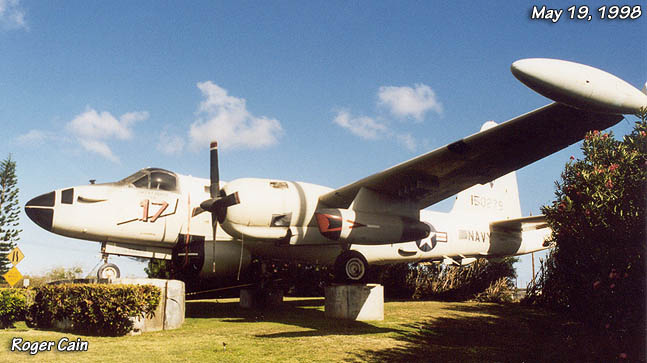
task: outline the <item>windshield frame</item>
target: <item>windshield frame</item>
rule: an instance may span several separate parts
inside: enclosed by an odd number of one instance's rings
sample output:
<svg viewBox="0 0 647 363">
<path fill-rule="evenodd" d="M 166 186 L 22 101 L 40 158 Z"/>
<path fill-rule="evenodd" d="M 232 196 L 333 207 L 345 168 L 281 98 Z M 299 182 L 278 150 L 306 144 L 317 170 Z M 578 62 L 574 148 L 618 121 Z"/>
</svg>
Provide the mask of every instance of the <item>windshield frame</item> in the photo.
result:
<svg viewBox="0 0 647 363">
<path fill-rule="evenodd" d="M 115 183 L 117 185 L 124 185 L 140 189 L 156 190 L 160 190 L 174 192 L 178 191 L 179 187 L 178 178 L 177 174 L 167 170 L 159 168 L 146 168 L 140 170 L 129 176 Z M 171 187 L 170 183 L 159 184 L 154 189 L 152 183 L 156 182 L 151 180 L 153 175 L 158 173 L 163 174 L 170 177 L 174 179 L 175 183 Z M 139 186 L 135 185 L 136 182 L 140 181 L 143 177 L 147 178 L 147 186 Z M 168 185 L 168 188 L 160 188 L 161 185 Z"/>
</svg>

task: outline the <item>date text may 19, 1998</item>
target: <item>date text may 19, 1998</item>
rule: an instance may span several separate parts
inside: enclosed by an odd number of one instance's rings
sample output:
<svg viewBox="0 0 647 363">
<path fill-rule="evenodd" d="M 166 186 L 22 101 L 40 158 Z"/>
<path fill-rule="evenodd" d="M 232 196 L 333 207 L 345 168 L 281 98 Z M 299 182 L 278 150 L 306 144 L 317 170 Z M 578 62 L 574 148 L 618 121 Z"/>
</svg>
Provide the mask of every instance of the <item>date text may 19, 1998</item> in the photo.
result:
<svg viewBox="0 0 647 363">
<path fill-rule="evenodd" d="M 547 20 L 556 23 L 561 19 L 566 19 L 580 21 L 590 21 L 595 18 L 603 20 L 636 20 L 642 16 L 642 9 L 641 5 L 605 5 L 598 7 L 596 12 L 591 12 L 589 6 L 585 5 L 573 5 L 565 9 L 553 8 L 549 8 L 545 5 L 541 6 L 534 5 L 531 10 L 530 15 L 531 20 Z"/>
</svg>

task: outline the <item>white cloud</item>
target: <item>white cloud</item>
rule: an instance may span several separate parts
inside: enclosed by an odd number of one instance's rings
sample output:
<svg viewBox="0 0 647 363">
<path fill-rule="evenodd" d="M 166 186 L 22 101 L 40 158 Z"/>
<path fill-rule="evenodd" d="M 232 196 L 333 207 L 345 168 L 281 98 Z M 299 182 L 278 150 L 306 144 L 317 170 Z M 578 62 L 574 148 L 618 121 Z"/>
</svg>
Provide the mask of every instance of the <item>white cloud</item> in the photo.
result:
<svg viewBox="0 0 647 363">
<path fill-rule="evenodd" d="M 88 151 L 96 153 L 116 163 L 119 163 L 119 159 L 115 156 L 109 147 L 105 142 L 97 140 L 91 139 L 83 139 L 79 138 L 78 140 L 81 146 Z"/>
<path fill-rule="evenodd" d="M 332 122 L 348 130 L 352 133 L 364 139 L 371 140 L 377 140 L 390 138 L 394 139 L 408 150 L 412 152 L 416 151 L 418 144 L 415 138 L 409 133 L 402 134 L 392 130 L 385 124 L 373 118 L 365 116 L 353 117 L 347 110 L 340 110 Z"/>
<path fill-rule="evenodd" d="M 399 143 L 402 145 L 407 149 L 412 152 L 414 152 L 417 150 L 417 146 L 418 144 L 416 140 L 410 133 L 405 133 L 407 134 L 397 134 L 396 137 Z"/>
<path fill-rule="evenodd" d="M 165 130 L 160 133 L 159 140 L 157 147 L 157 150 L 165 154 L 170 155 L 177 155 L 181 153 L 184 148 L 185 142 L 183 138 L 179 136 L 175 135 L 169 135 L 167 131 Z"/>
<path fill-rule="evenodd" d="M 383 86 L 379 88 L 378 96 L 380 105 L 386 106 L 392 114 L 398 117 L 412 117 L 421 122 L 426 112 L 431 111 L 441 114 L 443 109 L 441 104 L 437 99 L 434 91 L 429 86 L 422 84 L 416 84 L 414 88 L 405 86 L 401 87 L 389 86 Z"/>
<path fill-rule="evenodd" d="M 88 151 L 96 153 L 114 162 L 119 162 L 119 160 L 112 152 L 106 141 L 112 139 L 126 140 L 132 138 L 132 126 L 135 122 L 147 119 L 149 116 L 148 112 L 130 112 L 124 114 L 118 119 L 110 113 L 105 111 L 100 112 L 88 107 L 85 111 L 66 124 L 66 128 L 72 135 L 76 137 L 82 147 Z"/>
<path fill-rule="evenodd" d="M 20 0 L 0 0 L 0 26 L 5 29 L 11 30 L 12 29 L 21 29 L 19 28 L 27 29 L 27 25 L 25 19 L 25 14 L 24 10 L 20 7 Z"/>
<path fill-rule="evenodd" d="M 26 146 L 38 144 L 43 143 L 48 137 L 49 139 L 49 134 L 44 131 L 33 129 L 26 133 L 27 134 L 20 135 L 14 140 L 18 145 L 22 145 Z"/>
<path fill-rule="evenodd" d="M 190 127 L 189 133 L 190 143 L 196 148 L 207 145 L 212 141 L 218 141 L 220 148 L 260 148 L 276 144 L 283 131 L 280 122 L 276 119 L 264 117 L 258 117 L 250 113 L 246 108 L 246 99 L 229 96 L 227 90 L 210 81 L 198 83 L 197 86 L 205 98 L 200 104 L 197 112 L 198 118 Z"/>
<path fill-rule="evenodd" d="M 87 108 L 85 112 L 81 113 L 65 126 L 73 133 L 79 137 L 94 139 L 106 139 L 114 137 L 123 140 L 131 138 L 132 136 L 131 126 L 137 121 L 148 119 L 148 112 L 132 112 L 124 114 L 118 119 L 108 112 L 98 112 L 91 108 Z"/>
<path fill-rule="evenodd" d="M 378 105 L 386 108 L 389 113 L 399 118 L 411 117 L 417 121 L 422 122 L 427 112 L 433 111 L 441 115 L 443 110 L 442 104 L 438 101 L 434 92 L 429 86 L 422 84 L 417 84 L 412 87 L 381 86 L 378 91 Z M 383 116 L 373 117 L 364 116 L 354 117 L 346 109 L 338 112 L 333 122 L 356 135 L 365 139 L 376 140 L 386 138 L 394 140 L 412 153 L 420 147 L 419 142 L 411 133 L 398 130 L 388 123 Z"/>
<path fill-rule="evenodd" d="M 348 111 L 343 110 L 339 111 L 333 122 L 342 127 L 352 132 L 352 133 L 365 139 L 379 139 L 389 131 L 386 126 L 372 118 L 364 116 L 356 117 L 352 117 Z"/>
</svg>

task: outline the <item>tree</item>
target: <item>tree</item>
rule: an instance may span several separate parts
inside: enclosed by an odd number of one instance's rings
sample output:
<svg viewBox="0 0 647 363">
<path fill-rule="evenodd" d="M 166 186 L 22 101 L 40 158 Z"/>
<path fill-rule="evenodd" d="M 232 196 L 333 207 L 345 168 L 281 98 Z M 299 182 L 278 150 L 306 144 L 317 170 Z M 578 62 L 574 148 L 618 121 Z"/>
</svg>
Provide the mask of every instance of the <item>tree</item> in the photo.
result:
<svg viewBox="0 0 647 363">
<path fill-rule="evenodd" d="M 145 273 L 147 274 L 148 278 L 170 279 L 172 274 L 171 273 L 171 263 L 170 261 L 155 259 L 150 259 L 148 262 L 147 267 L 144 268 Z"/>
<path fill-rule="evenodd" d="M 4 274 L 11 266 L 10 262 L 7 258 L 7 254 L 16 246 L 21 231 L 18 227 L 19 223 L 19 214 L 20 210 L 18 196 L 17 178 L 15 173 L 16 165 L 10 155 L 0 163 L 0 274 Z"/>
<path fill-rule="evenodd" d="M 596 327 L 608 337 L 609 348 L 621 357 L 628 351 L 634 351 L 633 360 L 640 360 L 644 353 L 645 331 L 645 274 L 647 165 L 647 113 L 645 109 L 639 115 L 640 121 L 636 122 L 633 132 L 625 136 L 622 141 L 616 140 L 611 133 L 591 132 L 586 135 L 582 148 L 584 157 L 581 161 L 571 157 L 562 174 L 562 180 L 556 183 L 555 201 L 542 209 L 552 230 L 552 241 L 556 246 L 555 250 L 543 264 L 543 273 L 535 294 L 531 294 L 530 301 L 567 312 L 574 317 Z"/>
<path fill-rule="evenodd" d="M 69 280 L 77 279 L 81 277 L 83 273 L 82 267 L 78 266 L 75 266 L 67 268 L 61 266 L 55 267 L 50 270 L 46 272 L 45 277 L 46 281 Z"/>
</svg>

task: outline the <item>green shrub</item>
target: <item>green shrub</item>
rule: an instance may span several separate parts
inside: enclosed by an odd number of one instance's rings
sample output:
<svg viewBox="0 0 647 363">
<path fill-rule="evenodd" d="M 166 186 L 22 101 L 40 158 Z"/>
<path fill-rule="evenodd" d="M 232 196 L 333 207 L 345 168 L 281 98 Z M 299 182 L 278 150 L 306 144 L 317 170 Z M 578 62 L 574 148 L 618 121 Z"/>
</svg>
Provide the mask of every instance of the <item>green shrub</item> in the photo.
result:
<svg viewBox="0 0 647 363">
<path fill-rule="evenodd" d="M 505 279 L 509 285 L 516 276 L 513 264 L 519 260 L 514 257 L 507 257 L 498 262 L 494 260 L 480 259 L 466 266 L 438 265 L 420 265 L 409 275 L 415 289 L 412 299 L 432 299 L 448 301 L 463 301 L 471 299 L 488 288 L 493 283 L 501 278 Z"/>
<path fill-rule="evenodd" d="M 28 290 L 20 289 L 0 289 L 0 328 L 8 328 L 13 327 L 14 322 L 24 319 L 27 299 L 26 295 Z"/>
<path fill-rule="evenodd" d="M 610 133 L 594 131 L 587 134 L 582 146 L 583 160 L 572 157 L 565 167 L 560 181 L 556 183 L 555 201 L 542 209 L 552 230 L 552 240 L 556 245 L 554 252 L 542 263 L 542 275 L 529 290 L 526 302 L 539 304 L 553 309 L 565 311 L 570 315 L 597 328 L 608 336 L 612 353 L 629 355 L 629 360 L 645 359 L 647 265 L 645 261 L 646 241 L 647 145 L 647 109 L 643 109 L 632 132 L 619 141 Z"/>
<path fill-rule="evenodd" d="M 38 288 L 33 305 L 29 308 L 28 325 L 41 328 L 50 328 L 55 321 L 69 321 L 72 330 L 79 333 L 91 335 L 107 335 L 112 336 L 123 335 L 132 330 L 133 324 L 130 317 L 151 317 L 159 304 L 161 291 L 158 287 L 147 285 L 114 285 L 92 284 L 64 284 L 60 285 L 46 285 Z"/>
<path fill-rule="evenodd" d="M 511 286 L 509 279 L 503 277 L 493 282 L 482 292 L 476 295 L 474 299 L 475 301 L 479 302 L 512 303 L 514 290 Z"/>
</svg>

